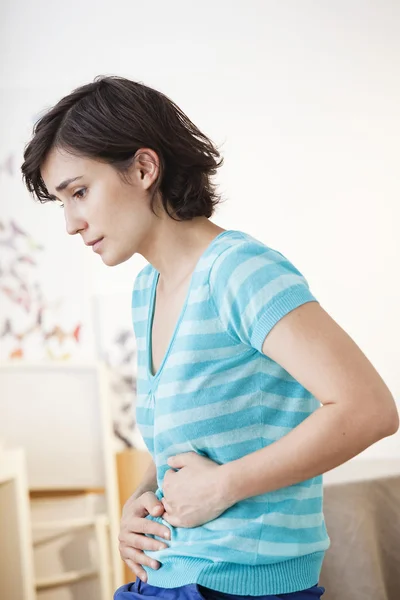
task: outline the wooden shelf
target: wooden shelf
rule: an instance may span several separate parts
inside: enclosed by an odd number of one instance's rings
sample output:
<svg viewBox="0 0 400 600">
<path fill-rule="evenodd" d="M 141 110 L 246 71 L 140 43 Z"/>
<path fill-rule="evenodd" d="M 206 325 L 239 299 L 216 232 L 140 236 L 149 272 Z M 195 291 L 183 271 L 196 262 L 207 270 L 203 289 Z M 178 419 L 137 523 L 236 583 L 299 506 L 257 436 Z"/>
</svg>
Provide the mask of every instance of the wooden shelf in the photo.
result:
<svg viewBox="0 0 400 600">
<path fill-rule="evenodd" d="M 56 498 L 77 496 L 93 494 L 101 495 L 105 493 L 105 489 L 100 487 L 94 488 L 64 488 L 44 489 L 32 489 L 28 492 L 31 499 L 35 499 Z"/>
<path fill-rule="evenodd" d="M 52 588 L 59 587 L 90 578 L 98 576 L 98 570 L 91 568 L 89 569 L 84 569 L 77 571 L 73 571 L 50 577 L 40 579 L 36 580 L 36 590 L 39 591 Z"/>
</svg>

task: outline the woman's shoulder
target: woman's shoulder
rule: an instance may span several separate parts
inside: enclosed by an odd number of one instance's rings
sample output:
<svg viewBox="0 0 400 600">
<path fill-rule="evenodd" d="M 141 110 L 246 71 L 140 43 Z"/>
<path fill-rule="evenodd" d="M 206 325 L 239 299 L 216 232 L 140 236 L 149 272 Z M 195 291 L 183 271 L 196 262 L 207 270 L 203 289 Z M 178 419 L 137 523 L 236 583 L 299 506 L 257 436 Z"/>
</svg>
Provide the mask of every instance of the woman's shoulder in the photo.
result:
<svg viewBox="0 0 400 600">
<path fill-rule="evenodd" d="M 249 234 L 242 231 L 234 231 L 235 235 L 227 236 L 219 246 L 215 252 L 210 270 L 210 279 L 212 280 L 219 277 L 224 274 L 228 276 L 237 271 L 240 266 L 245 270 L 253 264 L 258 266 L 258 268 L 264 265 L 274 266 L 295 271 L 300 274 L 291 261 L 281 252 Z"/>
</svg>

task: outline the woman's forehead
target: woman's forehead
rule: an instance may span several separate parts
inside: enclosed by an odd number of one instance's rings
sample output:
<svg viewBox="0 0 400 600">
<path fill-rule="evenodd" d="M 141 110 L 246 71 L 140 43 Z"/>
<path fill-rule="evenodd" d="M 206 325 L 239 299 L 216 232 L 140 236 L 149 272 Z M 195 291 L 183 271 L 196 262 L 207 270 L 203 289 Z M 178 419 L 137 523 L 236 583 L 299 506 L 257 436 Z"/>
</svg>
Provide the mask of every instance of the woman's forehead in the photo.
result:
<svg viewBox="0 0 400 600">
<path fill-rule="evenodd" d="M 52 149 L 46 158 L 41 168 L 41 176 L 47 187 L 50 193 L 56 193 L 56 188 L 67 180 L 78 177 L 81 177 L 92 173 L 101 166 L 98 162 L 91 159 L 74 155 L 65 151 L 61 151 L 57 149 Z"/>
</svg>

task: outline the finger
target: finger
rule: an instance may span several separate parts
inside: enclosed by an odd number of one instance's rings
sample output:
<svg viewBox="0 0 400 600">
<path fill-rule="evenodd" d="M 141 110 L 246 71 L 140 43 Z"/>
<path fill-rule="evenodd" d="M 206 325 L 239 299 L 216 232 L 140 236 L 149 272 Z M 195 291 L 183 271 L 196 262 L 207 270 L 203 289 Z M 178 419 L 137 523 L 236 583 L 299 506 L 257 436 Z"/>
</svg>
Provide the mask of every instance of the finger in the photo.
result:
<svg viewBox="0 0 400 600">
<path fill-rule="evenodd" d="M 136 549 L 147 550 L 155 551 L 162 550 L 169 547 L 168 544 L 143 535 L 137 534 L 133 534 L 126 536 L 122 543 L 120 548 L 129 547 Z"/>
<path fill-rule="evenodd" d="M 148 512 L 150 515 L 156 508 L 157 512 L 163 508 L 162 504 L 155 494 L 152 492 L 146 492 L 140 496 L 140 501 L 142 505 Z"/>
<path fill-rule="evenodd" d="M 124 538 L 131 533 L 146 534 L 155 535 L 162 538 L 170 539 L 170 531 L 168 527 L 158 522 L 143 518 L 138 518 L 140 519 L 133 518 L 130 522 L 124 521 L 121 526 L 120 537 L 119 535 L 120 542 Z"/>
<path fill-rule="evenodd" d="M 144 520 L 143 533 L 157 536 L 163 538 L 167 539 L 171 539 L 171 534 L 170 529 L 166 526 L 156 522 L 148 520 Z"/>
<path fill-rule="evenodd" d="M 159 569 L 161 565 L 159 562 L 146 555 L 145 553 L 139 550 L 130 548 L 125 548 L 123 555 L 123 560 L 129 559 L 136 563 L 141 565 L 145 565 L 155 570 Z"/>
<path fill-rule="evenodd" d="M 152 511 L 149 511 L 149 514 L 155 515 L 159 515 L 163 513 L 164 512 L 164 508 L 162 504 L 163 503 L 159 503 L 150 510 Z"/>
<path fill-rule="evenodd" d="M 126 558 L 125 562 L 130 569 L 141 581 L 146 582 L 147 582 L 147 574 L 145 570 L 140 567 L 141 566 Z"/>
</svg>

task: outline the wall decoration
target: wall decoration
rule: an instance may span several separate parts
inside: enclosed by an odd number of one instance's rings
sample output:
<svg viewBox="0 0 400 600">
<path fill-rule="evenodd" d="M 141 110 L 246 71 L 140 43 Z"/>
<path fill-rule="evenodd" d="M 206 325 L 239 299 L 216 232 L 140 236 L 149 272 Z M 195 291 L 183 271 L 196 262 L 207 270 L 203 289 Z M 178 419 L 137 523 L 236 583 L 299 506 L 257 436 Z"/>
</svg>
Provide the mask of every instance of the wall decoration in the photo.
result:
<svg viewBox="0 0 400 600">
<path fill-rule="evenodd" d="M 66 359 L 70 358 L 76 345 L 80 343 L 81 323 L 77 323 L 71 328 L 64 327 L 62 321 L 50 323 L 49 314 L 57 311 L 62 305 L 62 299 L 50 302 L 46 298 L 36 271 L 40 259 L 40 255 L 44 250 L 43 245 L 39 244 L 11 218 L 9 221 L 0 220 L 0 300 L 2 308 L 0 319 L 0 359 L 4 360 L 30 358 L 36 346 L 35 358 L 38 354 L 53 359 Z"/>
</svg>

